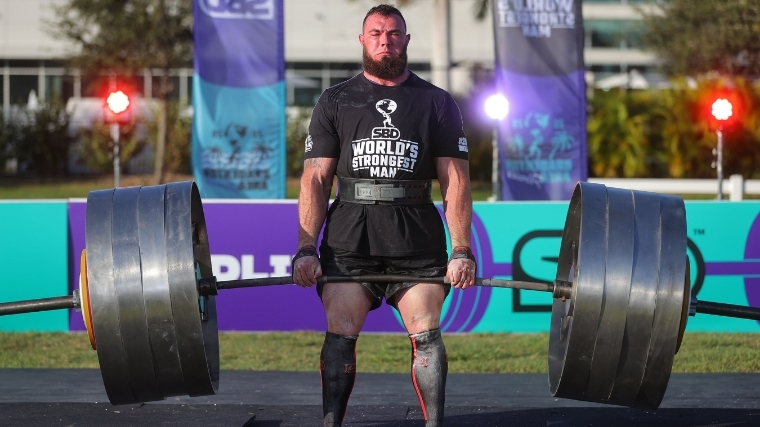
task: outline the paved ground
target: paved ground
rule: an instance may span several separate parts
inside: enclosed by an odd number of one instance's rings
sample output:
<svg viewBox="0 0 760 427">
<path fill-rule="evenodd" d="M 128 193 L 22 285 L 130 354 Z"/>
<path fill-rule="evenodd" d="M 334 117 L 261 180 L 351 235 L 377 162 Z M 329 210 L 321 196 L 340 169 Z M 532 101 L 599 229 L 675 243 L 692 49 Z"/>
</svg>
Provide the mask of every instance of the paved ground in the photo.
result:
<svg viewBox="0 0 760 427">
<path fill-rule="evenodd" d="M 221 376 L 221 389 L 217 396 L 169 398 L 165 401 L 131 406 L 114 406 L 108 403 L 98 370 L 17 369 L 0 369 L 0 426 L 190 426 L 285 427 L 320 426 L 320 409 L 319 378 L 316 373 L 224 371 Z M 518 375 L 451 374 L 448 380 L 445 426 L 694 426 L 760 426 L 760 374 L 694 374 L 673 376 L 661 408 L 653 412 L 552 398 L 549 394 L 545 375 Z M 344 426 L 403 427 L 423 426 L 417 400 L 407 374 L 359 374 Z"/>
</svg>

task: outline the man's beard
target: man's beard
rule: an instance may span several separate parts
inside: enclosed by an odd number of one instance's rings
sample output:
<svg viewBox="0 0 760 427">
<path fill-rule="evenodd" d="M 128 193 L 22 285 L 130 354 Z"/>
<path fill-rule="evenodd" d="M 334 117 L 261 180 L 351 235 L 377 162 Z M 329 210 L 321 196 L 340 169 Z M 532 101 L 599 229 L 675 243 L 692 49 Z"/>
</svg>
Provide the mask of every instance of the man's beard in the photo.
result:
<svg viewBox="0 0 760 427">
<path fill-rule="evenodd" d="M 407 58 L 406 45 L 400 54 L 397 58 L 393 58 L 386 56 L 380 60 L 376 61 L 368 55 L 366 49 L 363 49 L 363 67 L 364 71 L 373 76 L 385 80 L 392 80 L 404 74 L 407 68 L 408 56 Z"/>
</svg>

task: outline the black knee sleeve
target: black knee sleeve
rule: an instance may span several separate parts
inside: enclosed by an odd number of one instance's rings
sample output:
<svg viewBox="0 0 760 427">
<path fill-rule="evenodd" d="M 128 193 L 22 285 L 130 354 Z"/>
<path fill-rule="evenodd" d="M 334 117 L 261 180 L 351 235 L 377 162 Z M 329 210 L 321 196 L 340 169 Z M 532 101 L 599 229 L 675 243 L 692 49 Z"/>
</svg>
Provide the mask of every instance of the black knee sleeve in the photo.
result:
<svg viewBox="0 0 760 427">
<path fill-rule="evenodd" d="M 324 426 L 329 427 L 336 427 L 341 425 L 345 414 L 348 401 L 355 381 L 356 367 L 355 347 L 358 336 L 347 336 L 326 332 L 325 340 L 322 349 L 320 362 L 323 404 Z"/>
<path fill-rule="evenodd" d="M 438 427 L 442 425 L 443 421 L 445 394 L 445 388 L 448 364 L 445 348 L 441 335 L 440 328 L 415 334 L 409 335 L 412 345 L 412 364 L 411 371 L 413 384 L 418 396 L 426 423 L 425 427 Z"/>
</svg>

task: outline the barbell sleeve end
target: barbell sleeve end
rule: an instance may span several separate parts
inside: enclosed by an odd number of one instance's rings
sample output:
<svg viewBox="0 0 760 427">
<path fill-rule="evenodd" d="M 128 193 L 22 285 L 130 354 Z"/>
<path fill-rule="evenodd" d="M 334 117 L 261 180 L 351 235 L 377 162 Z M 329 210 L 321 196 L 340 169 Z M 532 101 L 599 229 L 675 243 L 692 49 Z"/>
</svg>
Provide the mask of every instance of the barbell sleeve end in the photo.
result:
<svg viewBox="0 0 760 427">
<path fill-rule="evenodd" d="M 555 293 L 556 285 L 553 283 L 522 281 L 496 279 L 478 278 L 476 281 L 476 285 L 491 287 L 508 288 L 513 288 Z"/>
<path fill-rule="evenodd" d="M 728 317 L 756 320 L 760 321 L 760 308 L 722 303 L 712 302 L 693 299 L 692 304 L 695 308 L 696 313 L 710 314 Z"/>
<path fill-rule="evenodd" d="M 0 303 L 0 316 L 54 310 L 63 309 L 80 308 L 79 297 L 75 294 L 66 296 L 40 299 L 28 300 L 4 303 Z"/>
</svg>

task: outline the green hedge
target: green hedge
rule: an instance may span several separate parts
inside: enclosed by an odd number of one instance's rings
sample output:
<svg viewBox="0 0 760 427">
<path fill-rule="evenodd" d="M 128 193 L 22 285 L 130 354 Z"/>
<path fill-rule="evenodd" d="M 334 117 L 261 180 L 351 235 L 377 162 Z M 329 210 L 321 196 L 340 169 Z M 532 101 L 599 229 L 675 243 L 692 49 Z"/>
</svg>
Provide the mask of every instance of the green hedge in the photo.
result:
<svg viewBox="0 0 760 427">
<path fill-rule="evenodd" d="M 760 82 L 753 84 L 740 79 L 733 80 L 706 78 L 698 81 L 674 80 L 671 88 L 648 90 L 594 90 L 588 101 L 588 146 L 590 175 L 597 177 L 705 178 L 715 178 L 715 171 L 712 167 L 713 151 L 717 144 L 716 127 L 711 117 L 711 105 L 718 96 L 728 96 L 735 102 L 735 122 L 724 127 L 724 175 L 741 174 L 745 179 L 760 178 Z"/>
</svg>

